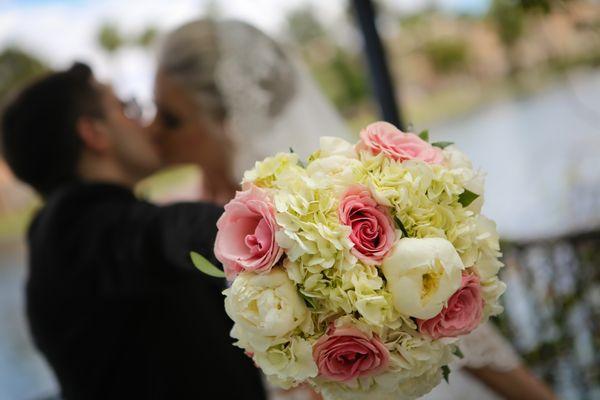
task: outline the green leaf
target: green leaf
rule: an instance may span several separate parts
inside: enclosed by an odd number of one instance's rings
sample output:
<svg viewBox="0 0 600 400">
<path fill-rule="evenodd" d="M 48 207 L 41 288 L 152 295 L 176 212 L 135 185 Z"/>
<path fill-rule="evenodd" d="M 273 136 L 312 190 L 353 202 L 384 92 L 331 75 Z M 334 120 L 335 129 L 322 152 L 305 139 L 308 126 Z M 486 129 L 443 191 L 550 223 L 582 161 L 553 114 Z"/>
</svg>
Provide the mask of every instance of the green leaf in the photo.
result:
<svg viewBox="0 0 600 400">
<path fill-rule="evenodd" d="M 401 220 L 396 216 L 395 215 L 394 219 L 398 228 L 402 231 L 404 237 L 408 237 L 408 234 L 405 227 L 404 226 Z"/>
<path fill-rule="evenodd" d="M 479 195 L 467 189 L 465 189 L 463 193 L 460 194 L 458 200 L 463 206 L 463 207 L 467 207 L 475 200 L 479 197 Z"/>
<path fill-rule="evenodd" d="M 429 142 L 429 131 L 427 130 L 423 130 L 418 136 L 423 140 L 427 142 Z"/>
<path fill-rule="evenodd" d="M 207 275 L 218 278 L 225 278 L 225 273 L 214 265 L 204 257 L 198 253 L 194 252 L 189 252 L 193 263 L 198 270 Z"/>
<path fill-rule="evenodd" d="M 465 358 L 464 357 L 464 355 L 458 346 L 457 346 L 453 352 L 454 355 L 461 359 Z"/>
<path fill-rule="evenodd" d="M 431 143 L 433 147 L 434 146 L 443 149 L 449 146 L 454 144 L 454 142 L 444 141 L 438 141 L 440 142 L 435 142 Z"/>
<path fill-rule="evenodd" d="M 303 168 L 306 168 L 306 165 L 302 160 L 298 159 L 298 165 Z M 289 151 L 291 154 L 295 154 L 294 149 L 291 147 L 289 147 Z"/>
<path fill-rule="evenodd" d="M 450 369 L 447 365 L 443 365 L 445 366 L 442 366 L 442 372 L 444 380 L 448 383 L 449 383 L 449 376 L 451 371 Z"/>
<path fill-rule="evenodd" d="M 300 293 L 301 297 L 303 298 L 308 308 L 313 309 L 317 309 L 317 305 L 314 299 L 301 292 Z"/>
</svg>

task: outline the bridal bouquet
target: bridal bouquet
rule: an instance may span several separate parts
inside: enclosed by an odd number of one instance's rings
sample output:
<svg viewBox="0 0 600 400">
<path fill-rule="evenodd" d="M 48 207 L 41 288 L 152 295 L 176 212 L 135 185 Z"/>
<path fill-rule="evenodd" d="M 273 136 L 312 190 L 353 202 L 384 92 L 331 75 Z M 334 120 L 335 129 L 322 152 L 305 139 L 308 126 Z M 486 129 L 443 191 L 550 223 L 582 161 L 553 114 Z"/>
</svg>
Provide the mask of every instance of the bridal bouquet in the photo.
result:
<svg viewBox="0 0 600 400">
<path fill-rule="evenodd" d="M 218 225 L 215 253 L 232 285 L 224 291 L 226 311 L 235 323 L 231 336 L 273 383 L 288 388 L 305 382 L 311 385 L 327 399 L 414 399 L 432 390 L 449 372 L 448 364 L 459 355 L 458 339 L 503 310 L 497 301 L 506 287 L 496 276 L 500 267 L 499 241 L 494 223 L 480 214 L 483 198 L 483 174 L 473 169 L 469 159 L 449 142 L 429 143 L 427 131 L 420 134 L 404 133 L 389 123 L 377 122 L 365 127 L 355 145 L 338 138 L 321 137 L 320 147 L 304 164 L 292 150 L 262 160 L 244 174 L 243 189 L 226 206 Z"/>
</svg>

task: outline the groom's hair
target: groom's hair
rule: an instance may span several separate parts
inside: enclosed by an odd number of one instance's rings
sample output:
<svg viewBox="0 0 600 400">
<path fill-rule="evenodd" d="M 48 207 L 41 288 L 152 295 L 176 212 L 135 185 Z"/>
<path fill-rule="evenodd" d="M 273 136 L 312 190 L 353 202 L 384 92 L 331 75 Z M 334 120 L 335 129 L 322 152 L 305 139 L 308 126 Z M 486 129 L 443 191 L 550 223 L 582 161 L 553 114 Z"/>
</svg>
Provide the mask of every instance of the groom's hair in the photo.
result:
<svg viewBox="0 0 600 400">
<path fill-rule="evenodd" d="M 77 132 L 78 119 L 85 116 L 101 118 L 103 114 L 100 92 L 94 84 L 92 71 L 89 66 L 77 62 L 68 70 L 49 74 L 26 87 L 8 104 L 3 113 L 1 127 L 3 155 L 16 176 L 30 185 L 43 196 L 47 196 L 61 185 L 77 180 L 77 167 L 82 147 L 82 142 Z"/>
</svg>

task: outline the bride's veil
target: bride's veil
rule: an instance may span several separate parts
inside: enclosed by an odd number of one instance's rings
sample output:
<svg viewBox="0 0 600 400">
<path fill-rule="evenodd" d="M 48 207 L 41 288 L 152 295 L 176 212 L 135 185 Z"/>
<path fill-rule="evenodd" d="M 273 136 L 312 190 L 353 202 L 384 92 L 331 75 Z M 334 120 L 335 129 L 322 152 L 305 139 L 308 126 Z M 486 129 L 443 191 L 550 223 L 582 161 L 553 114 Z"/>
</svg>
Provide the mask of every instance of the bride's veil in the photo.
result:
<svg viewBox="0 0 600 400">
<path fill-rule="evenodd" d="M 204 60 L 214 71 L 212 78 L 220 97 L 226 117 L 228 133 L 235 143 L 233 173 L 240 181 L 244 171 L 252 167 L 254 163 L 278 152 L 287 152 L 290 148 L 304 159 L 318 147 L 319 136 L 338 136 L 350 139 L 350 134 L 340 116 L 320 90 L 304 66 L 278 43 L 258 29 L 246 23 L 236 20 L 213 21 L 202 20 L 193 22 L 183 27 L 178 31 L 187 31 L 188 46 L 195 44 L 190 39 L 200 32 L 193 32 L 212 25 L 212 42 L 215 52 L 198 49 L 198 54 L 213 55 L 216 60 Z M 180 51 L 191 56 L 194 52 L 193 47 Z M 207 46 L 200 40 L 195 40 L 197 46 Z"/>
</svg>

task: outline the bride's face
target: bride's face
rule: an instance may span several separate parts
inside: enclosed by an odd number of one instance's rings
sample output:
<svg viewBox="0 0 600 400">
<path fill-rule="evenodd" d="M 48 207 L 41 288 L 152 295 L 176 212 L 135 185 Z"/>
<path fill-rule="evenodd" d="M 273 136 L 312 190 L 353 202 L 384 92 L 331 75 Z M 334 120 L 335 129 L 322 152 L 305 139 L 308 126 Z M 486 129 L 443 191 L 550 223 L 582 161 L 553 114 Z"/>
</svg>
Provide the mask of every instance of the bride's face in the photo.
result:
<svg viewBox="0 0 600 400">
<path fill-rule="evenodd" d="M 204 113 L 196 100 L 178 83 L 169 78 L 166 74 L 158 72 L 155 83 L 155 99 L 157 110 L 156 116 L 150 127 L 155 137 L 161 155 L 166 164 L 171 165 L 189 163 L 200 165 L 207 173 L 223 173 L 229 170 L 230 164 L 230 147 L 221 123 L 216 122 Z"/>
</svg>

